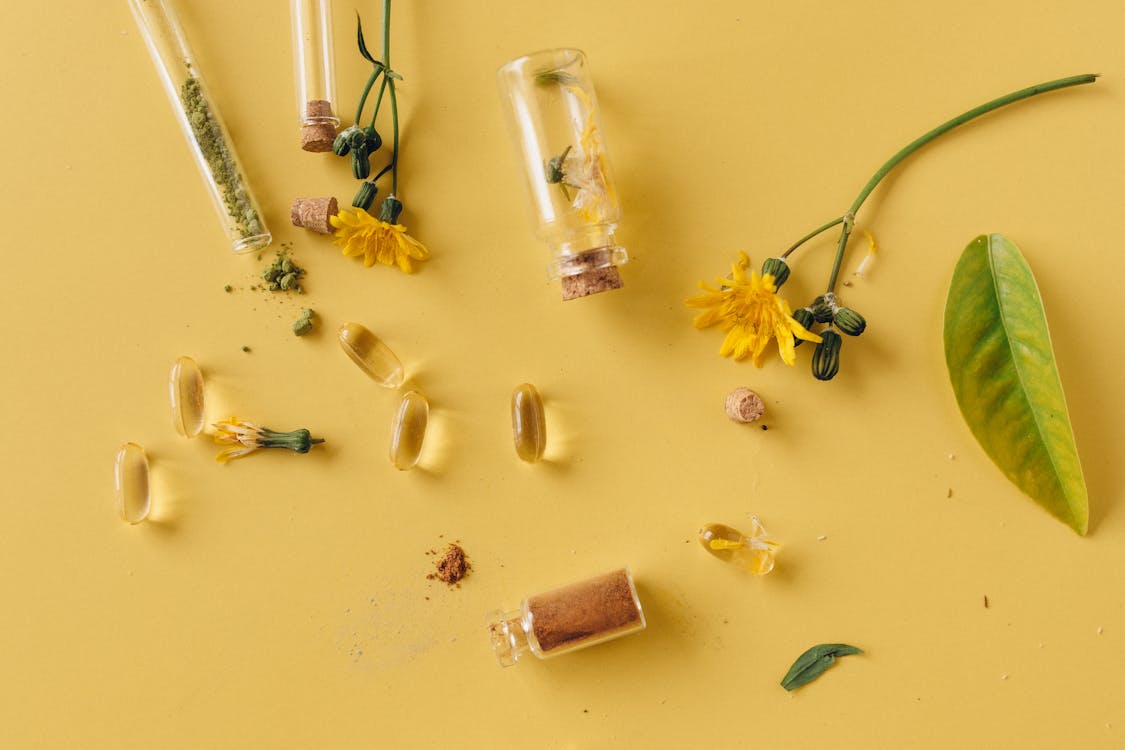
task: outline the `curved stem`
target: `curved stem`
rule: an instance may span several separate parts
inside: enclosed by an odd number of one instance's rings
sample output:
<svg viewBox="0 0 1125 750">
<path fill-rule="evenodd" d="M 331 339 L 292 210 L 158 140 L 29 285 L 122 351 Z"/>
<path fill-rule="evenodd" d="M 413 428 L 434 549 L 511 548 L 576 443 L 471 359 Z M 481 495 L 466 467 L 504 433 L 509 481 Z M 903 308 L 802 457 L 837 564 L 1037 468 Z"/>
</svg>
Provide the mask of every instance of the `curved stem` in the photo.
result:
<svg viewBox="0 0 1125 750">
<path fill-rule="evenodd" d="M 377 95 L 372 119 L 371 120 L 371 126 L 374 127 L 383 99 L 385 90 L 387 89 L 388 77 L 385 76 L 381 83 L 380 89 Z"/>
<path fill-rule="evenodd" d="M 789 247 L 780 257 L 784 259 L 805 243 L 827 230 L 843 222 L 845 217 L 838 217 L 825 224 L 806 235 Z"/>
<path fill-rule="evenodd" d="M 369 182 L 375 183 L 380 178 L 392 169 L 394 165 L 392 161 L 385 166 L 373 177 L 369 179 Z"/>
<path fill-rule="evenodd" d="M 362 112 L 365 106 L 369 93 L 375 82 L 383 72 L 383 68 L 377 67 L 370 76 L 362 92 L 357 109 L 354 121 L 355 125 L 358 127 L 362 116 Z"/>
<path fill-rule="evenodd" d="M 872 177 L 864 186 L 848 211 L 848 215 L 854 216 L 881 180 L 896 166 L 910 155 L 941 135 L 980 116 L 1026 98 L 1072 86 L 1093 83 L 1097 78 L 1097 74 L 1084 74 L 1054 80 L 1025 88 L 987 102 L 941 124 L 913 141 L 892 156 Z M 838 243 L 837 252 L 826 292 L 834 291 L 843 257 L 852 228 L 852 223 L 846 221 Z"/>
<path fill-rule="evenodd" d="M 846 223 L 838 242 L 838 245 L 826 291 L 826 293 L 830 293 L 834 292 L 838 278 L 844 254 L 851 231 L 851 225 Z"/>
</svg>

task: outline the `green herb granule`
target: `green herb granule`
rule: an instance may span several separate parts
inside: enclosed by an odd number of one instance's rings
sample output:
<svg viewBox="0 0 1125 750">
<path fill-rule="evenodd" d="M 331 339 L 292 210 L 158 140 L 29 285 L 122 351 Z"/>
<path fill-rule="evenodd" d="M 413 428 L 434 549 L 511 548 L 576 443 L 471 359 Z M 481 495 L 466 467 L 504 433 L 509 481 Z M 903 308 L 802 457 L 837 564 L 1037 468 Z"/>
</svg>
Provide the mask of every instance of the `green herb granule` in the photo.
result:
<svg viewBox="0 0 1125 750">
<path fill-rule="evenodd" d="M 182 84 L 180 94 L 187 118 L 198 146 L 213 178 L 220 189 L 227 213 L 236 225 L 241 237 L 251 237 L 262 233 L 261 221 L 257 212 L 251 204 L 231 150 L 203 93 L 198 79 L 191 75 Z"/>
</svg>

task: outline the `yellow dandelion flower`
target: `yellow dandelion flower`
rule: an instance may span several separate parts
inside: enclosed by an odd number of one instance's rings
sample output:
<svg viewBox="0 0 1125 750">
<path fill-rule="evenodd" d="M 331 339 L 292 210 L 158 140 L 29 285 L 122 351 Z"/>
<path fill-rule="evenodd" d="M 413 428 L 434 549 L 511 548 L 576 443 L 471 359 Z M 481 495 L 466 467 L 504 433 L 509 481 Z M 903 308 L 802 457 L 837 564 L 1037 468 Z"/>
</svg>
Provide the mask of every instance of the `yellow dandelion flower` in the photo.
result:
<svg viewBox="0 0 1125 750">
<path fill-rule="evenodd" d="M 386 265 L 395 265 L 405 273 L 414 272 L 412 261 L 426 261 L 430 256 L 429 250 L 417 240 L 407 234 L 405 226 L 377 219 L 361 207 L 353 210 L 345 210 L 330 218 L 331 225 L 336 228 L 334 243 L 342 248 L 342 253 L 347 256 L 363 257 L 365 265 L 369 267 L 377 262 Z"/>
<path fill-rule="evenodd" d="M 232 417 L 212 425 L 217 430 L 214 439 L 216 443 L 236 446 L 222 450 L 215 459 L 222 463 L 251 453 L 261 448 L 269 448 L 280 447 L 289 449 L 299 453 L 307 453 L 314 444 L 323 443 L 324 439 L 312 438 L 309 430 L 303 428 L 289 432 L 279 432 Z"/>
<path fill-rule="evenodd" d="M 765 350 L 771 339 L 776 340 L 781 359 L 788 365 L 795 364 L 794 336 L 803 340 L 819 343 L 822 337 L 809 331 L 793 318 L 789 304 L 777 294 L 778 289 L 772 274 L 746 273 L 750 258 L 744 253 L 739 253 L 730 277 L 719 279 L 717 290 L 701 283 L 700 288 L 705 292 L 685 301 L 688 306 L 704 310 L 694 320 L 695 326 L 700 329 L 717 325 L 727 334 L 720 348 L 720 355 L 739 360 L 752 357 L 755 365 L 760 368 Z"/>
</svg>

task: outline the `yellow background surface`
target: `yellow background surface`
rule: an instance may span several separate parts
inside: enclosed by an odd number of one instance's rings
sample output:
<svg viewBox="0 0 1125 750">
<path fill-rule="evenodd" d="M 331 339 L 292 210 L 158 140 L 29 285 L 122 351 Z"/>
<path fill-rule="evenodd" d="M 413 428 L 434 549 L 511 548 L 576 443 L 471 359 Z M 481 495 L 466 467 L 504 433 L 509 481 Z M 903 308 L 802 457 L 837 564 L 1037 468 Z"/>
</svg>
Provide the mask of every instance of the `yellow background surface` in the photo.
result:
<svg viewBox="0 0 1125 750">
<path fill-rule="evenodd" d="M 944 3 L 396 2 L 393 62 L 402 75 L 404 221 L 434 257 L 415 277 L 342 257 L 327 239 L 287 225 L 290 198 L 334 193 L 346 204 L 355 188 L 345 161 L 298 150 L 286 3 L 183 1 L 183 21 L 278 243 L 288 241 L 309 273 L 300 299 L 248 290 L 270 257 L 231 256 L 125 2 L 6 3 L 1 31 L 4 178 L 0 183 L 5 318 L 0 526 L 0 744 L 7 748 L 621 747 L 1046 748 L 1125 747 L 1125 530 L 1120 309 L 1125 229 L 1125 5 L 959 0 Z M 1040 282 L 1091 497 L 1091 534 L 1081 539 L 1019 494 L 987 460 L 960 417 L 945 374 L 940 327 L 948 279 L 964 245 L 984 232 L 1003 232 L 1021 247 Z M 875 194 L 858 219 L 881 243 L 877 266 L 843 296 L 870 320 L 867 334 L 844 345 L 842 373 L 830 384 L 811 380 L 806 346 L 793 370 L 772 357 L 762 370 L 718 358 L 719 332 L 696 332 L 682 300 L 745 248 L 757 262 L 846 208 L 865 180 L 898 147 L 949 116 L 1024 85 L 1085 71 L 1105 74 L 1096 85 L 1028 101 L 951 134 L 904 164 Z M 548 282 L 496 91 L 495 68 L 514 56 L 555 45 L 588 51 L 626 215 L 618 235 L 631 252 L 623 290 L 564 304 Z M 523 596 L 625 563 L 633 566 L 650 626 L 644 633 L 554 660 L 498 667 L 483 629 L 485 613 Z M 165 380 L 173 359 L 188 353 L 205 369 L 209 421 L 233 414 L 284 430 L 306 425 L 328 441 L 305 457 L 273 450 L 221 467 L 210 439 L 183 440 L 170 427 Z M 364 323 L 390 343 L 434 408 L 421 468 L 400 474 L 385 456 L 397 394 L 375 386 L 338 350 L 333 331 L 348 319 Z M 774 574 L 753 579 L 705 554 L 694 535 L 709 520 L 747 528 L 753 512 L 784 545 Z M 131 528 L 113 514 L 112 459 L 122 441 L 138 441 L 151 455 L 155 500 L 152 522 Z M 522 381 L 538 384 L 548 403 L 548 462 L 522 465 L 510 444 L 509 394 Z M 793 695 L 776 684 L 798 653 L 826 640 L 865 648 Z M 367 73 L 354 48 L 352 5 L 336 3 L 337 71 L 346 114 Z M 801 304 L 824 283 L 835 234 L 800 254 L 785 296 Z M 475 568 L 459 590 L 428 581 L 431 549 L 459 538 Z M 766 398 L 768 432 L 728 422 L 721 409 L 726 392 L 749 384 Z M 321 315 L 318 332 L 298 340 L 288 328 L 303 305 Z M 362 3 L 370 29 L 379 28 L 376 3 Z M 862 253 L 861 236 L 844 268 L 850 274 Z"/>
</svg>

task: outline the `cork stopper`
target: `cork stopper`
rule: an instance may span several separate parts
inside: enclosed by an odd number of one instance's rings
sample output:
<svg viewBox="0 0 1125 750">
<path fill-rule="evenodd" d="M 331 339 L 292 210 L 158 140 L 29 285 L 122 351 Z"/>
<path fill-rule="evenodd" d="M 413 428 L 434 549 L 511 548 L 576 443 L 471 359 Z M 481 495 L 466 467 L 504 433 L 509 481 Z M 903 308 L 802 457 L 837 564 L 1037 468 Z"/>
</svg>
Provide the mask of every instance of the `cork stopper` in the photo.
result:
<svg viewBox="0 0 1125 750">
<path fill-rule="evenodd" d="M 331 102 L 326 100 L 319 99 L 306 101 L 305 118 L 306 122 L 329 120 L 334 120 L 335 118 Z"/>
<path fill-rule="evenodd" d="M 575 299 L 606 291 L 622 288 L 623 283 L 617 266 L 606 263 L 611 256 L 605 248 L 599 248 L 569 257 L 566 262 L 567 269 L 578 271 L 561 277 L 562 295 L 564 301 Z"/>
<path fill-rule="evenodd" d="M 335 116 L 330 102 L 326 100 L 311 100 L 306 102 L 304 122 L 301 133 L 301 149 L 312 152 L 325 152 L 331 150 L 336 136 Z"/>
<path fill-rule="evenodd" d="M 330 123 L 320 123 L 309 125 L 303 125 L 301 129 L 301 149 L 311 152 L 326 152 L 331 151 L 336 135 L 336 127 Z"/>
<path fill-rule="evenodd" d="M 323 198 L 296 198 L 291 204 L 290 216 L 291 222 L 294 226 L 306 228 L 324 234 L 330 234 L 334 231 L 329 219 L 338 213 L 338 204 L 335 197 L 327 197 Z"/>
<path fill-rule="evenodd" d="M 618 268 L 613 265 L 561 278 L 562 292 L 562 297 L 564 301 L 575 299 L 602 292 L 621 288 L 623 284 Z"/>
<path fill-rule="evenodd" d="M 738 387 L 727 396 L 725 404 L 725 412 L 731 420 L 740 423 L 748 423 L 758 420 L 764 413 L 765 409 L 764 404 L 758 394 L 746 387 Z"/>
</svg>

